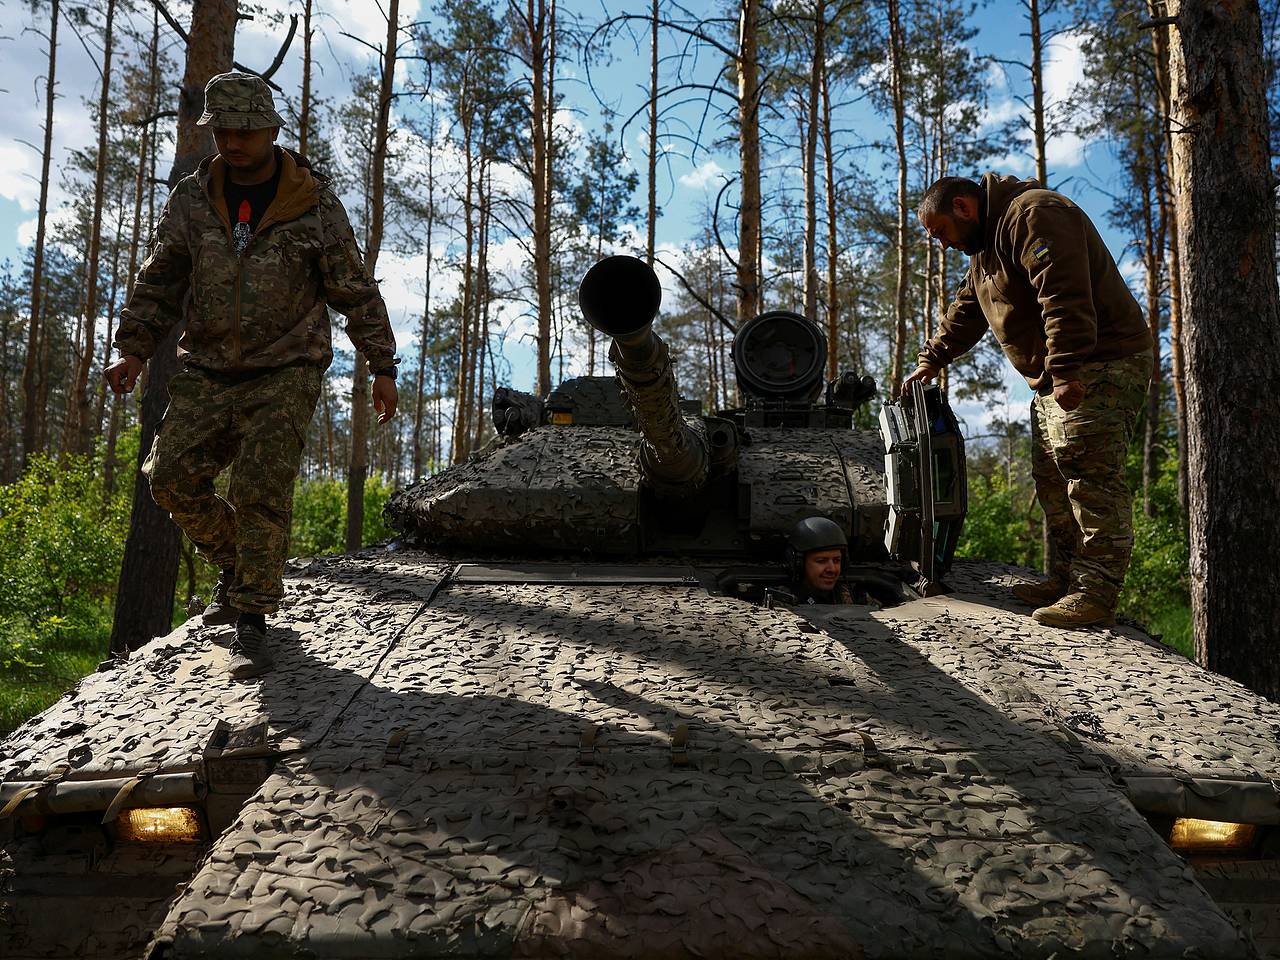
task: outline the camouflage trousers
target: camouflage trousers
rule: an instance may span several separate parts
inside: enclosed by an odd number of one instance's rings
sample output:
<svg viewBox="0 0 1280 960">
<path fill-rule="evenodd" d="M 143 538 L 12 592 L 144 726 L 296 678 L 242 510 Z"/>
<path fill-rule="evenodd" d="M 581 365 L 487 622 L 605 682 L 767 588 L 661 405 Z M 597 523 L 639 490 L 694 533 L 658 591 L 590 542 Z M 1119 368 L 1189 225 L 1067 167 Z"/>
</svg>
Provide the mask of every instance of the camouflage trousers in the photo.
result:
<svg viewBox="0 0 1280 960">
<path fill-rule="evenodd" d="M 283 596 L 283 571 L 289 544 L 294 485 L 309 424 L 320 394 L 323 372 L 314 365 L 297 365 L 266 372 L 245 380 L 233 380 L 189 366 L 170 381 L 170 401 L 143 471 L 149 478 L 154 501 L 171 516 L 204 557 L 216 566 L 236 569 L 228 600 L 239 610 L 272 614 Z M 227 466 L 231 468 L 226 500 L 215 492 L 214 480 Z"/>
<path fill-rule="evenodd" d="M 1074 591 L 1083 592 L 1114 609 L 1126 573 L 1133 545 L 1132 498 L 1125 475 L 1128 446 L 1148 388 L 1153 362 L 1151 355 L 1144 353 L 1113 361 L 1086 363 L 1079 369 L 1086 397 L 1074 411 L 1064 411 L 1050 394 L 1035 396 L 1031 408 L 1033 443 L 1032 474 L 1057 556 L 1052 574 L 1065 579 Z"/>
</svg>

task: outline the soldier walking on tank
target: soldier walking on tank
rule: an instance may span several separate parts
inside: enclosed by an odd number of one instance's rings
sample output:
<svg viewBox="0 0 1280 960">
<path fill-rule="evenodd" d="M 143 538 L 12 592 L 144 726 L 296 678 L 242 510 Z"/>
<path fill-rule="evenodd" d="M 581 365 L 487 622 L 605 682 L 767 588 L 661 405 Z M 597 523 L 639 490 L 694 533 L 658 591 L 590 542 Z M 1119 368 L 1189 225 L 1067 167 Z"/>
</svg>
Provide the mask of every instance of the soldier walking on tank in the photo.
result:
<svg viewBox="0 0 1280 960">
<path fill-rule="evenodd" d="M 1071 200 L 1032 181 L 986 174 L 980 184 L 958 177 L 941 178 L 926 191 L 917 210 L 923 227 L 945 248 L 958 248 L 970 256 L 970 268 L 956 299 L 950 304 L 935 336 L 923 346 L 916 369 L 904 382 L 933 380 L 948 363 L 970 350 L 990 327 L 1009 360 L 1036 393 L 1031 406 L 1034 480 L 1057 556 L 1048 582 L 1014 587 L 1015 597 L 1037 607 L 1032 616 L 1039 622 L 1068 628 L 1111 622 L 1132 551 L 1132 498 L 1124 473 L 1127 448 L 1153 372 L 1152 338 L 1139 307 L 1090 219 Z"/>
<path fill-rule="evenodd" d="M 220 573 L 204 623 L 235 626 L 228 671 L 239 680 L 259 675 L 273 666 L 264 617 L 276 611 L 283 596 L 283 570 L 289 543 L 293 488 L 307 431 L 332 354 L 329 307 L 347 316 L 346 333 L 367 358 L 374 377 L 372 396 L 382 424 L 395 413 L 395 345 L 384 302 L 365 266 L 345 211 L 325 178 L 312 171 L 304 157 L 274 145 L 282 122 L 264 80 L 233 71 L 213 77 L 205 87 L 205 110 L 198 125 L 211 126 L 218 152 L 175 186 L 156 225 L 150 251 L 122 313 L 114 343 L 120 356 L 104 373 L 115 393 L 131 392 L 143 367 L 175 322 L 186 320 L 177 351 L 184 365 L 169 384 L 170 402 L 143 470 L 150 480 L 152 495 Z M 214 478 L 231 466 L 227 499 L 215 494 Z"/>
</svg>

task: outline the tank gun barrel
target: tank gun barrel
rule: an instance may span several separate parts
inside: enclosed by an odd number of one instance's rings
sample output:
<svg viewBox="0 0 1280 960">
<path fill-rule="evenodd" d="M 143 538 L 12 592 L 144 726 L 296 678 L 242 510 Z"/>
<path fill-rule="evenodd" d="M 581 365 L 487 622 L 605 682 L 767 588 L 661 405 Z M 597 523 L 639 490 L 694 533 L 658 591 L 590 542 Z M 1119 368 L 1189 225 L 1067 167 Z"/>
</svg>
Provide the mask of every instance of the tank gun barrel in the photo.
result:
<svg viewBox="0 0 1280 960">
<path fill-rule="evenodd" d="M 614 363 L 625 399 L 643 436 L 640 459 L 648 483 L 660 494 L 675 496 L 695 492 L 707 479 L 710 460 L 705 434 L 683 418 L 680 410 L 678 390 L 667 345 L 651 328 L 661 302 L 661 286 L 654 271 L 641 260 L 627 256 L 610 256 L 593 265 L 584 277 L 579 287 L 579 305 L 586 322 L 612 339 L 609 358 Z"/>
</svg>

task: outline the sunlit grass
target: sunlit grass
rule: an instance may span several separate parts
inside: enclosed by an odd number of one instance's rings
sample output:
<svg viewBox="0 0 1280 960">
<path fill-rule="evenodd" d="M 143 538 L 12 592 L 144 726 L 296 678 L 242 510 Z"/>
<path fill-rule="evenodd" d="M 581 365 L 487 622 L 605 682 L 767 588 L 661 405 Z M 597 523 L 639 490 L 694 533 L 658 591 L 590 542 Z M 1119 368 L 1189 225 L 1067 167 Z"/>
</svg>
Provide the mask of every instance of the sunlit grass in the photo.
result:
<svg viewBox="0 0 1280 960">
<path fill-rule="evenodd" d="M 108 634 L 90 636 L 73 645 L 45 653 L 31 665 L 11 664 L 0 671 L 0 736 L 6 735 L 29 718 L 47 709 L 106 658 Z"/>
<path fill-rule="evenodd" d="M 1194 648 L 1190 608 L 1186 606 L 1165 609 L 1155 614 L 1147 625 L 1150 633 L 1154 636 L 1159 636 L 1162 642 L 1190 658 L 1194 658 Z"/>
</svg>

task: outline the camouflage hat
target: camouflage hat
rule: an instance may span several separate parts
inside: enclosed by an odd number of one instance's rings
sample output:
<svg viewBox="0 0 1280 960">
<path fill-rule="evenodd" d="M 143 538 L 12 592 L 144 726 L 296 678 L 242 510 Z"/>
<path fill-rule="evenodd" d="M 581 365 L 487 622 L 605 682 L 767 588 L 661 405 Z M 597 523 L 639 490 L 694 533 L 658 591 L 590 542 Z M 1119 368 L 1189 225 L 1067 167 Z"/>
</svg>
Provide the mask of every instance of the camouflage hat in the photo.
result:
<svg viewBox="0 0 1280 960">
<path fill-rule="evenodd" d="M 220 128 L 251 130 L 284 126 L 284 121 L 276 111 L 269 86 L 261 77 L 241 72 L 233 71 L 216 75 L 209 80 L 205 88 L 205 111 L 196 123 L 200 126 L 211 125 Z"/>
</svg>

